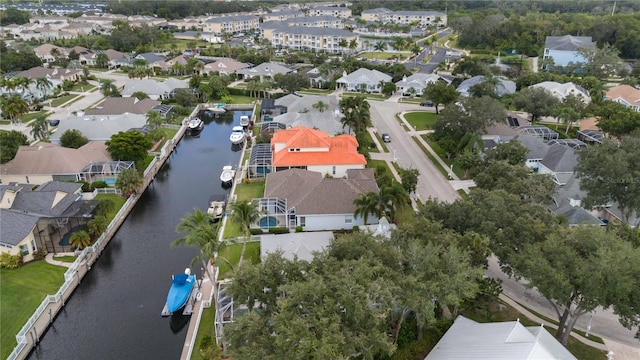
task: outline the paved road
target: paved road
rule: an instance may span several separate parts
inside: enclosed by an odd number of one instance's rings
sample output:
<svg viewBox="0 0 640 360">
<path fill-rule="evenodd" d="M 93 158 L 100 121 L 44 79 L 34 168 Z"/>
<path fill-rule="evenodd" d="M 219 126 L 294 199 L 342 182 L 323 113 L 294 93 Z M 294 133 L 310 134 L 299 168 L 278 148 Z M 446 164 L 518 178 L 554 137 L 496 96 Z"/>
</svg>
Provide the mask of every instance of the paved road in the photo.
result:
<svg viewBox="0 0 640 360">
<path fill-rule="evenodd" d="M 404 168 L 415 168 L 420 172 L 416 192 L 419 198 L 422 202 L 431 197 L 446 202 L 454 202 L 459 196 L 449 182 L 426 156 L 411 137 L 396 119 L 395 114 L 407 110 L 425 110 L 416 104 L 411 104 L 399 103 L 391 101 L 374 101 L 370 101 L 373 126 L 376 127 L 379 133 L 388 133 L 391 137 L 391 142 L 386 145 L 390 152 L 395 158 L 397 163 Z"/>
<path fill-rule="evenodd" d="M 551 319 L 557 319 L 555 312 L 546 299 L 545 299 L 534 289 L 530 289 L 526 288 L 527 281 L 516 281 L 505 274 L 499 269 L 497 258 L 493 256 L 489 258 L 489 267 L 485 275 L 503 280 L 503 293 L 519 302 L 521 304 L 542 314 Z M 640 360 L 640 342 L 634 338 L 635 330 L 629 330 L 625 328 L 619 323 L 618 318 L 611 310 L 605 310 L 599 309 L 594 313 L 591 323 L 591 333 L 603 337 L 607 338 L 632 347 L 627 351 L 636 351 L 638 356 L 635 358 Z M 576 327 L 586 332 L 590 318 L 589 314 L 584 314 L 577 322 Z"/>
<path fill-rule="evenodd" d="M 445 57 L 446 49 L 441 47 L 436 47 L 437 52 L 431 59 L 427 64 L 423 64 L 422 60 L 427 56 L 428 52 L 425 48 L 416 58 L 405 63 L 405 67 L 409 69 L 416 67 L 420 68 L 419 72 L 424 73 L 432 73 L 437 67 L 440 62 L 444 61 Z M 441 38 L 445 37 L 453 31 L 449 29 L 445 29 L 436 34 Z M 423 47 L 424 41 L 425 40 L 423 40 L 416 42 Z"/>
</svg>

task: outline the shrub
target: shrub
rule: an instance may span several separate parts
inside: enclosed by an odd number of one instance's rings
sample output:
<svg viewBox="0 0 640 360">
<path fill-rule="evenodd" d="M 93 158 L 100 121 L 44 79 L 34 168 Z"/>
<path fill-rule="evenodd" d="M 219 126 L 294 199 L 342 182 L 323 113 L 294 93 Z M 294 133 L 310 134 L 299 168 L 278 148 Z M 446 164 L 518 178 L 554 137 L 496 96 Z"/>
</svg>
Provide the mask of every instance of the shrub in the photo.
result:
<svg viewBox="0 0 640 360">
<path fill-rule="evenodd" d="M 272 234 L 282 234 L 289 233 L 289 229 L 284 227 L 272 227 L 274 228 L 269 228 L 269 233 Z"/>
<path fill-rule="evenodd" d="M 295 231 L 298 232 L 303 232 L 303 227 L 301 226 L 296 226 Z"/>
<path fill-rule="evenodd" d="M 96 181 L 91 184 L 91 189 L 92 191 L 98 188 L 106 188 L 110 186 L 105 182 L 103 181 Z"/>
<path fill-rule="evenodd" d="M 213 345 L 213 340 L 212 338 L 208 333 L 201 338 L 199 345 L 201 350 L 206 349 L 212 345 Z"/>
<path fill-rule="evenodd" d="M 82 181 L 76 181 L 77 183 L 81 183 L 82 185 L 82 191 L 84 192 L 88 192 L 92 191 L 91 185 L 88 182 L 84 181 L 80 180 Z"/>
<path fill-rule="evenodd" d="M 250 231 L 251 235 L 258 235 L 263 234 L 263 230 L 260 228 L 251 228 Z"/>
<path fill-rule="evenodd" d="M 47 251 L 45 248 L 41 248 L 39 249 L 33 253 L 34 260 L 40 260 L 44 259 L 48 252 Z"/>
<path fill-rule="evenodd" d="M 0 254 L 0 268 L 13 269 L 15 269 L 21 266 L 23 262 L 22 255 L 20 254 L 15 255 L 11 255 L 7 253 L 4 253 Z"/>
<path fill-rule="evenodd" d="M 357 232 L 359 231 L 359 227 L 358 225 L 354 225 L 352 228 L 352 231 Z"/>
</svg>

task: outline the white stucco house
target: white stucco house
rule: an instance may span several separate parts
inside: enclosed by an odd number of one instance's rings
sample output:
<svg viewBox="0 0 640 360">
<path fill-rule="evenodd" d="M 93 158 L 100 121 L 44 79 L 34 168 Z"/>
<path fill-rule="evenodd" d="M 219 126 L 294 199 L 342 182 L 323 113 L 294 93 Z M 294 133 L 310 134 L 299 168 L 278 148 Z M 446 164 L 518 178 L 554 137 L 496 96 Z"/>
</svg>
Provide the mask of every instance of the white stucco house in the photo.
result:
<svg viewBox="0 0 640 360">
<path fill-rule="evenodd" d="M 372 70 L 364 68 L 361 68 L 349 74 L 343 71 L 343 76 L 336 81 L 336 87 L 350 91 L 372 93 L 381 93 L 383 84 L 392 81 L 392 77 L 389 75 L 376 70 Z"/>
<path fill-rule="evenodd" d="M 440 76 L 435 74 L 416 73 L 408 77 L 404 76 L 402 80 L 395 83 L 397 88 L 397 89 L 401 91 L 403 96 L 413 96 L 422 97 L 424 90 L 429 84 L 438 82 L 439 81 L 445 82 L 447 85 L 450 84 L 450 81 Z M 415 89 L 412 91 L 409 89 Z"/>
</svg>

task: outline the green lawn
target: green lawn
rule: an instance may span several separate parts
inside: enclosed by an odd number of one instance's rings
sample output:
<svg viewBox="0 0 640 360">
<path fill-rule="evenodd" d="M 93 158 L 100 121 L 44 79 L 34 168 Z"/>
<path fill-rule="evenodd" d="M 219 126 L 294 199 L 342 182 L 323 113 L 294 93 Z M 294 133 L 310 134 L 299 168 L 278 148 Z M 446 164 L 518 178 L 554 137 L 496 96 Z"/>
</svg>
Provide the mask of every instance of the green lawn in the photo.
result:
<svg viewBox="0 0 640 360">
<path fill-rule="evenodd" d="M 241 239 L 239 243 L 230 244 L 219 254 L 217 262 L 220 270 L 219 280 L 232 276 L 233 271 L 232 267 L 236 267 L 239 261 L 244 239 Z M 247 243 L 244 261 L 252 264 L 256 264 L 260 262 L 260 241 L 253 241 Z M 220 259 L 221 257 L 227 260 L 227 261 Z"/>
<path fill-rule="evenodd" d="M 460 166 L 455 159 L 447 159 L 446 153 L 436 142 L 431 139 L 430 134 L 422 135 L 422 137 L 429 145 L 434 151 L 447 165 L 449 169 L 446 169 L 448 172 L 453 164 L 453 171 L 460 179 L 464 179 L 464 172 Z"/>
<path fill-rule="evenodd" d="M 7 358 L 16 345 L 15 336 L 47 295 L 54 295 L 64 282 L 63 275 L 67 268 L 59 266 L 51 265 L 42 260 L 29 263 L 18 269 L 11 270 L 0 269 L 0 311 L 0 316 L 2 323 L 2 331 L 0 337 L 0 353 L 2 358 Z"/>
<path fill-rule="evenodd" d="M 11 120 L 0 120 L 0 125 L 11 125 Z"/>
<path fill-rule="evenodd" d="M 359 96 L 363 96 L 368 100 L 372 100 L 383 101 L 389 98 L 385 95 L 375 94 L 370 94 L 354 92 L 346 92 L 342 94 L 342 97 Z"/>
<path fill-rule="evenodd" d="M 438 116 L 435 113 L 423 111 L 418 111 L 416 112 L 411 112 L 404 114 L 404 118 L 418 131 L 423 130 L 432 130 Z"/>
<path fill-rule="evenodd" d="M 223 235 L 223 239 L 231 239 L 236 238 L 242 235 L 242 231 L 239 224 L 234 223 L 229 217 L 226 222 L 224 231 Z"/>
<path fill-rule="evenodd" d="M 366 52 L 358 55 L 358 57 L 361 57 L 367 59 L 388 60 L 393 58 L 395 57 L 404 58 L 409 56 L 412 54 L 409 52 L 379 52 L 375 51 L 377 52 Z"/>
<path fill-rule="evenodd" d="M 393 174 L 388 166 L 386 161 L 382 160 L 369 160 L 367 163 L 367 168 L 370 168 L 375 169 L 379 166 L 383 166 L 391 177 L 393 178 Z"/>
<path fill-rule="evenodd" d="M 209 360 L 209 358 L 201 355 L 199 350 L 200 348 L 200 343 L 205 335 L 211 336 L 215 346 L 215 308 L 212 304 L 212 306 L 203 310 L 194 344 L 194 348 L 191 356 L 191 360 Z M 193 320 L 195 321 L 195 317 Z"/>
<path fill-rule="evenodd" d="M 231 100 L 230 104 L 252 104 L 255 99 L 248 96 L 236 95 L 230 95 L 232 100 Z"/>
<path fill-rule="evenodd" d="M 298 93 L 305 94 L 311 94 L 324 95 L 332 93 L 335 90 L 329 89 L 317 89 L 313 88 L 315 89 L 305 89 L 298 91 Z"/>
<path fill-rule="evenodd" d="M 378 153 L 379 151 L 373 140 L 373 139 L 368 131 L 367 130 L 364 134 L 369 144 L 373 146 L 368 148 L 369 152 L 371 152 Z M 378 140 L 380 140 L 379 138 Z"/>
<path fill-rule="evenodd" d="M 68 94 L 70 95 L 67 95 L 57 98 L 51 102 L 51 106 L 54 107 L 58 107 L 67 102 L 77 97 L 81 97 L 78 95 Z"/>
<path fill-rule="evenodd" d="M 147 155 L 145 159 L 142 161 L 136 162 L 136 167 L 140 173 L 142 173 L 146 170 L 149 165 L 153 160 L 156 157 L 153 155 Z"/>
<path fill-rule="evenodd" d="M 43 115 L 48 116 L 49 112 L 42 110 L 41 111 L 29 113 L 22 116 L 21 117 L 22 122 L 25 123 L 26 123 L 36 118 L 41 115 Z"/>
<path fill-rule="evenodd" d="M 76 84 L 72 87 L 71 91 L 78 92 L 89 92 L 94 90 L 95 88 L 96 90 L 96 86 L 89 84 Z"/>
<path fill-rule="evenodd" d="M 53 260 L 58 261 L 72 263 L 75 261 L 77 257 L 75 256 L 55 256 L 55 254 Z"/>
<path fill-rule="evenodd" d="M 116 194 L 98 194 L 95 198 L 95 200 L 99 200 L 107 198 L 112 199 L 115 205 L 113 210 L 110 212 L 106 214 L 107 221 L 110 223 L 111 221 L 115 216 L 127 200 L 125 198 Z"/>
<path fill-rule="evenodd" d="M 237 202 L 249 201 L 255 198 L 259 198 L 263 197 L 264 193 L 265 186 L 265 182 L 259 181 L 260 182 L 255 182 L 238 184 L 235 189 L 235 192 L 237 196 Z"/>
</svg>

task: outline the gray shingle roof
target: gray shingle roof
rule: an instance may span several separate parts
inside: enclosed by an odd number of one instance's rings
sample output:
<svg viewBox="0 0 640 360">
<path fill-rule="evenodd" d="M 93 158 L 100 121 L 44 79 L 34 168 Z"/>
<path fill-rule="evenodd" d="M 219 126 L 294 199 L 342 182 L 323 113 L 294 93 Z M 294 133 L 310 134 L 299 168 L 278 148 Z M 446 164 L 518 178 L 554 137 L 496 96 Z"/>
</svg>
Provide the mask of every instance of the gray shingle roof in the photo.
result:
<svg viewBox="0 0 640 360">
<path fill-rule="evenodd" d="M 275 104 L 287 107 L 288 112 L 274 117 L 273 121 L 284 124 L 290 127 L 303 126 L 320 130 L 332 135 L 337 133 L 344 132 L 344 128 L 340 121 L 341 115 L 339 111 L 339 101 L 337 97 L 332 95 L 305 95 L 299 96 L 290 94 L 276 100 Z M 312 106 L 320 101 L 328 105 L 327 109 L 321 113 Z M 307 112 L 303 112 L 306 108 Z"/>
<path fill-rule="evenodd" d="M 514 94 L 516 90 L 516 86 L 515 82 L 501 78 L 498 78 L 499 83 L 496 85 L 495 90 L 498 96 L 503 96 L 506 94 Z M 469 95 L 469 89 L 473 86 L 480 83 L 484 82 L 486 78 L 482 74 L 463 81 L 456 90 L 463 95 Z"/>
<path fill-rule="evenodd" d="M 154 100 L 148 98 L 140 100 L 134 97 L 107 97 L 104 101 L 94 108 L 88 109 L 85 111 L 85 115 L 120 115 L 125 113 L 138 114 L 145 114 L 155 106 L 160 104 L 160 101 Z"/>
<path fill-rule="evenodd" d="M 529 150 L 526 156 L 527 160 L 543 159 L 547 153 L 550 147 L 546 143 L 542 142 L 539 138 L 531 135 L 519 134 L 521 135 L 509 136 L 502 136 L 501 139 L 502 142 L 508 142 L 514 140 L 519 142 Z"/>
<path fill-rule="evenodd" d="M 110 140 L 111 136 L 119 132 L 142 127 L 146 124 L 147 120 L 145 115 L 131 114 L 116 115 L 118 116 L 98 115 L 91 115 L 80 117 L 74 117 L 67 119 L 61 121 L 56 132 L 50 136 L 51 141 L 55 143 L 59 143 L 60 137 L 66 130 L 73 129 L 77 129 L 86 137 L 91 141 L 105 141 Z"/>
<path fill-rule="evenodd" d="M 272 76 L 278 74 L 286 74 L 292 72 L 293 70 L 289 68 L 279 64 L 272 62 L 266 62 L 258 65 L 252 68 L 248 68 L 237 70 L 236 73 L 247 76 Z"/>
<path fill-rule="evenodd" d="M 573 173 L 574 169 L 577 164 L 577 156 L 574 151 L 574 150 L 569 147 L 559 144 L 553 144 L 548 150 L 541 162 L 544 166 L 551 170 L 555 172 L 566 172 Z"/>
<path fill-rule="evenodd" d="M 581 37 L 569 35 L 563 36 L 547 36 L 545 42 L 545 48 L 550 50 L 573 51 L 577 51 L 579 48 L 584 47 L 593 46 L 594 44 L 591 37 Z"/>
<path fill-rule="evenodd" d="M 336 81 L 337 83 L 354 84 L 360 84 L 364 83 L 374 85 L 379 84 L 379 81 L 390 82 L 393 78 L 389 75 L 376 70 L 372 70 L 364 68 L 361 68 L 347 75 L 342 77 Z"/>
<path fill-rule="evenodd" d="M 297 169 L 281 171 L 267 175 L 267 180 L 265 192 L 265 197 L 271 197 L 286 198 L 288 207 L 291 208 L 295 207 L 297 215 L 326 214 L 347 214 L 355 212 L 355 206 L 353 202 L 361 193 L 378 192 L 378 187 L 373 176 L 366 178 L 367 175 L 372 175 L 372 171 L 351 172 L 357 179 L 331 178 L 323 178 L 321 173 Z"/>
<path fill-rule="evenodd" d="M 31 215 L 5 209 L 0 209 L 0 226 L 2 230 L 1 233 L 0 242 L 11 245 L 16 245 L 26 237 L 33 229 L 37 223 L 39 218 Z"/>
</svg>

